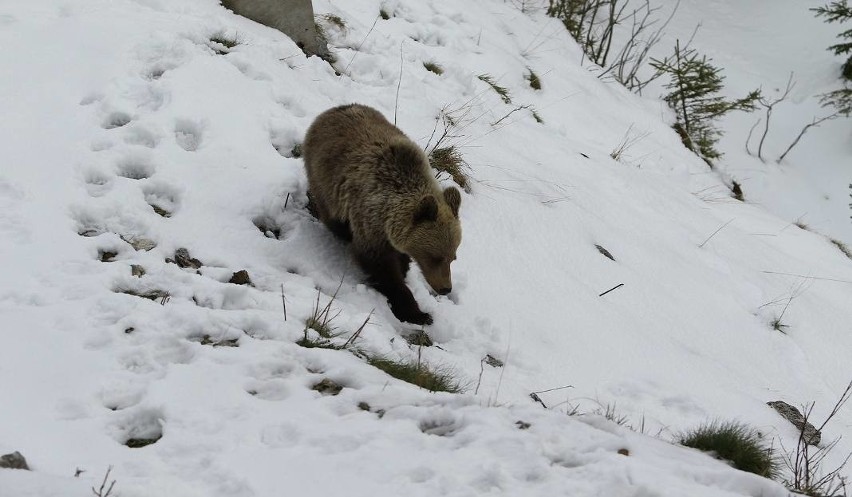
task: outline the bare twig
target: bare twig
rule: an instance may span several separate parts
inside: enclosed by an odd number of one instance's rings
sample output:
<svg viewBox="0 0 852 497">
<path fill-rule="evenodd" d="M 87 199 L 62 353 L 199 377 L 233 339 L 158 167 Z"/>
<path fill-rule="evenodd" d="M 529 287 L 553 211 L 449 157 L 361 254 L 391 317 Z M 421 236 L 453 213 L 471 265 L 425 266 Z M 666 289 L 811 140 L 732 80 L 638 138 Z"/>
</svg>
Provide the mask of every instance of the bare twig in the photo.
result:
<svg viewBox="0 0 852 497">
<path fill-rule="evenodd" d="M 481 385 L 482 378 L 484 371 L 485 358 L 482 358 L 480 362 L 480 372 L 478 376 L 477 384 L 474 393 L 476 396 Z"/>
<path fill-rule="evenodd" d="M 607 290 L 600 294 L 599 293 L 599 297 L 601 297 L 624 285 L 623 283 L 619 283 L 619 284 Z"/>
<path fill-rule="evenodd" d="M 748 155 L 753 155 L 749 147 L 750 141 L 753 133 L 756 127 L 761 123 L 762 119 L 760 117 L 751 128 L 747 136 L 747 138 L 745 144 L 745 149 Z"/>
<path fill-rule="evenodd" d="M 97 490 L 92 486 L 92 492 L 98 497 L 109 497 L 111 493 L 116 482 L 114 479 L 107 488 L 107 482 L 109 478 L 110 473 L 112 469 L 112 466 L 109 466 L 106 472 L 100 488 Z M 106 487 L 106 493 L 103 492 Z"/>
<path fill-rule="evenodd" d="M 812 122 L 804 126 L 798 135 L 779 158 L 778 158 L 776 162 L 781 162 L 792 149 L 796 146 L 807 131 L 812 127 L 818 126 L 825 121 L 835 119 L 841 115 L 840 111 L 835 113 L 819 118 L 814 117 Z"/>
<path fill-rule="evenodd" d="M 736 219 L 732 217 L 732 219 L 722 225 L 716 230 L 705 240 L 697 247 L 701 248 L 711 239 L 724 228 Z"/>
<path fill-rule="evenodd" d="M 352 335 L 343 345 L 342 348 L 346 348 L 358 338 L 370 320 L 375 309 L 372 309 L 366 319 Z"/>
<path fill-rule="evenodd" d="M 394 125 L 398 124 L 397 123 L 397 112 L 398 108 L 399 96 L 401 86 L 401 82 L 403 73 L 403 48 L 404 40 L 400 44 L 400 67 L 399 72 L 398 83 L 396 91 L 395 103 L 394 114 Z"/>
<path fill-rule="evenodd" d="M 761 138 L 759 142 L 757 154 L 759 159 L 763 160 L 762 151 L 764 143 L 769 131 L 770 125 L 770 121 L 774 106 L 783 101 L 787 98 L 790 92 L 795 86 L 793 79 L 794 72 L 791 72 L 784 91 L 778 98 L 770 101 L 762 96 L 757 100 L 766 110 L 766 119 L 764 125 L 764 129 Z"/>
<path fill-rule="evenodd" d="M 366 40 L 375 27 L 377 22 L 381 17 L 379 14 L 374 21 L 372 25 L 365 36 L 356 48 L 355 52 L 349 62 L 341 73 L 341 75 L 347 72 Z"/>
<path fill-rule="evenodd" d="M 282 299 L 283 313 L 285 322 L 287 321 L 287 317 L 286 300 L 284 290 L 284 285 L 282 282 L 281 287 L 281 295 Z"/>
</svg>

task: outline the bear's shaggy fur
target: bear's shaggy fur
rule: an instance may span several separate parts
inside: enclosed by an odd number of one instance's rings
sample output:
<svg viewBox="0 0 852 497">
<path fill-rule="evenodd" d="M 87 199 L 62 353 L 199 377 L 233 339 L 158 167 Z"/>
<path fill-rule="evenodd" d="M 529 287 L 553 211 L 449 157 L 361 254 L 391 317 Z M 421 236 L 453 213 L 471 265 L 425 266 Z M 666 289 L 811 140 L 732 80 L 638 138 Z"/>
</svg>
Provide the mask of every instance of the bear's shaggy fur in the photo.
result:
<svg viewBox="0 0 852 497">
<path fill-rule="evenodd" d="M 441 190 L 430 169 L 426 155 L 419 147 L 373 108 L 354 104 L 332 108 L 319 115 L 308 130 L 302 147 L 310 197 L 315 215 L 339 238 L 349 241 L 356 260 L 369 278 L 369 283 L 387 297 L 392 311 L 399 320 L 419 324 L 430 324 L 433 320 L 428 313 L 422 312 L 404 281 L 411 259 L 415 260 L 429 285 L 439 294 L 448 294 L 452 288 L 450 266 L 461 240 L 461 229 L 458 216 L 461 196 L 454 186 Z"/>
</svg>

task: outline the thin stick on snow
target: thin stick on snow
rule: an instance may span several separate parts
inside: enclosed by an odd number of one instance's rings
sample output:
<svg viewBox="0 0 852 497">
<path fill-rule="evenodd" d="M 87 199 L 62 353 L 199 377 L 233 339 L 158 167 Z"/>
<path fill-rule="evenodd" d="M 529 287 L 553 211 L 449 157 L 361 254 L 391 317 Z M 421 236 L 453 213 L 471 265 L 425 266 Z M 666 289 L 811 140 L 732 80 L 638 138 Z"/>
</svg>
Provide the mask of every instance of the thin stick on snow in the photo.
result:
<svg viewBox="0 0 852 497">
<path fill-rule="evenodd" d="M 282 282 L 281 287 L 281 295 L 282 299 L 283 313 L 285 322 L 287 321 L 287 317 L 286 302 L 284 291 L 284 285 Z"/>
<path fill-rule="evenodd" d="M 701 248 L 711 239 L 718 233 L 728 225 L 736 219 L 732 217 L 732 219 L 725 223 L 716 230 L 705 240 L 697 247 Z"/>
<path fill-rule="evenodd" d="M 574 386 L 572 385 L 564 385 L 566 386 L 562 386 L 544 390 L 532 392 L 534 394 L 548 393 L 549 392 L 561 390 L 563 389 L 574 388 Z"/>
<path fill-rule="evenodd" d="M 359 52 L 362 46 L 373 30 L 377 22 L 381 17 L 379 14 L 374 21 L 371 27 L 365 36 L 362 40 L 357 47 L 355 52 L 347 65 L 341 73 L 341 76 L 346 73 L 353 62 L 355 58 Z"/>
<path fill-rule="evenodd" d="M 838 282 L 852 284 L 852 280 L 834 279 L 836 278 L 818 277 L 798 274 L 792 273 L 771 271 L 763 270 L 762 273 L 769 274 L 792 276 L 806 278 L 810 279 L 819 280 Z"/>
<path fill-rule="evenodd" d="M 496 404 L 499 397 L 499 393 L 505 371 L 507 369 L 509 362 L 509 354 L 511 349 L 511 345 L 512 333 L 514 329 L 512 320 L 510 323 L 510 333 L 508 338 L 506 352 L 504 356 L 505 357 L 504 364 L 504 368 L 502 366 L 495 393 L 495 398 L 494 403 Z"/>
<path fill-rule="evenodd" d="M 398 85 L 396 91 L 395 103 L 394 116 L 394 125 L 398 124 L 397 123 L 397 115 L 399 96 L 400 90 L 403 71 L 403 49 L 404 39 L 400 46 L 400 67 L 398 81 Z"/>
<path fill-rule="evenodd" d="M 625 284 L 621 283 L 600 294 L 599 293 L 599 297 L 601 297 L 624 285 Z"/>
<path fill-rule="evenodd" d="M 480 372 L 478 378 L 477 384 L 475 390 L 474 395 L 477 395 L 479 389 L 481 385 L 482 377 L 484 372 L 484 368 L 485 358 L 482 358 L 480 362 L 480 367 L 481 365 Z"/>
</svg>

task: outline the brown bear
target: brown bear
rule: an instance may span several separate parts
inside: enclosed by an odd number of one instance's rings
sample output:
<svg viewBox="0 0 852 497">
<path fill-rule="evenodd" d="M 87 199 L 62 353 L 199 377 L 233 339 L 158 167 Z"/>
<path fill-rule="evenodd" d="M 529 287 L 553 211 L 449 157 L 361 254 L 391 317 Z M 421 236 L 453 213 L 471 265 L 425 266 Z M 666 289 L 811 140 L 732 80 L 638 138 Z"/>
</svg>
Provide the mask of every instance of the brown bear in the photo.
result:
<svg viewBox="0 0 852 497">
<path fill-rule="evenodd" d="M 302 149 L 308 181 L 308 189 L 314 213 L 337 237 L 350 242 L 355 258 L 368 277 L 370 285 L 387 297 L 392 312 L 399 320 L 417 324 L 431 324 L 432 317 L 420 309 L 404 280 L 412 258 L 416 261 L 429 285 L 439 294 L 446 295 L 452 288 L 450 266 L 461 240 L 461 229 L 458 217 L 461 195 L 455 187 L 441 189 L 434 177 L 424 152 L 376 109 L 362 105 L 352 104 L 333 108 L 321 113 L 308 129 Z"/>
</svg>

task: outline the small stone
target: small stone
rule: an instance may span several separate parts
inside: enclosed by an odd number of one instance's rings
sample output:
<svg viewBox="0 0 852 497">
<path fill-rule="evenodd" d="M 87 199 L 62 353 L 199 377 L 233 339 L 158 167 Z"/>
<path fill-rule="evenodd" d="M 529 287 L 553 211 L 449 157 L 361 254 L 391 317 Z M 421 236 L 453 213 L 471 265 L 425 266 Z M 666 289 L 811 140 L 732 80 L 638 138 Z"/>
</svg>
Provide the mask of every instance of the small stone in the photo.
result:
<svg viewBox="0 0 852 497">
<path fill-rule="evenodd" d="M 163 436 L 159 436 L 155 438 L 131 438 L 126 441 L 124 445 L 130 448 L 140 448 L 156 443 Z"/>
<path fill-rule="evenodd" d="M 531 425 L 530 423 L 519 420 L 515 422 L 515 425 L 521 430 L 525 430 L 530 429 Z"/>
<path fill-rule="evenodd" d="M 118 254 L 117 252 L 109 251 L 101 251 L 100 254 L 100 261 L 103 262 L 112 262 L 114 259 Z"/>
<path fill-rule="evenodd" d="M 321 381 L 313 386 L 312 389 L 319 392 L 323 395 L 335 395 L 339 394 L 343 387 L 335 382 L 327 378 L 326 378 Z"/>
<path fill-rule="evenodd" d="M 629 450 L 625 448 L 622 448 L 618 450 L 617 453 L 624 456 L 629 456 L 630 454 Z"/>
<path fill-rule="evenodd" d="M 168 211 L 156 205 L 151 204 L 151 206 L 155 213 L 165 218 L 167 218 L 171 217 L 171 213 Z"/>
<path fill-rule="evenodd" d="M 182 268 L 189 268 L 198 269 L 204 265 L 197 259 L 191 257 L 187 248 L 180 248 L 175 251 L 174 261 L 177 265 Z"/>
<path fill-rule="evenodd" d="M 214 347 L 238 347 L 239 338 L 220 340 L 213 340 L 210 335 L 204 335 L 199 343 L 202 345 L 211 345 Z"/>
<path fill-rule="evenodd" d="M 146 272 L 143 266 L 134 264 L 132 265 L 131 266 L 131 272 L 132 276 L 136 277 L 140 277 L 145 276 Z"/>
<path fill-rule="evenodd" d="M 368 411 L 369 412 L 371 408 L 369 404 L 365 402 L 359 402 L 357 406 L 360 409 L 364 411 Z"/>
<path fill-rule="evenodd" d="M 767 402 L 767 404 L 778 412 L 783 417 L 792 423 L 802 434 L 804 440 L 807 444 L 816 446 L 821 442 L 821 432 L 814 427 L 811 423 L 807 422 L 801 412 L 793 406 L 780 400 L 776 401 Z"/>
<path fill-rule="evenodd" d="M 253 286 L 252 282 L 247 271 L 245 270 L 241 270 L 234 273 L 228 283 Z"/>
<path fill-rule="evenodd" d="M 135 250 L 140 251 L 149 251 L 156 247 L 156 243 L 152 240 L 145 238 L 140 237 L 126 240 Z"/>
<path fill-rule="evenodd" d="M 484 357 L 483 359 L 484 362 L 490 366 L 495 367 L 503 367 L 504 365 L 503 361 L 500 360 L 489 354 Z"/>
<path fill-rule="evenodd" d="M 135 329 L 134 327 L 129 327 L 124 330 L 125 335 L 126 334 L 134 333 Z"/>
<path fill-rule="evenodd" d="M 1 456 L 0 457 L 0 468 L 30 470 L 26 460 L 19 452 L 15 451 L 15 452 Z"/>
</svg>

